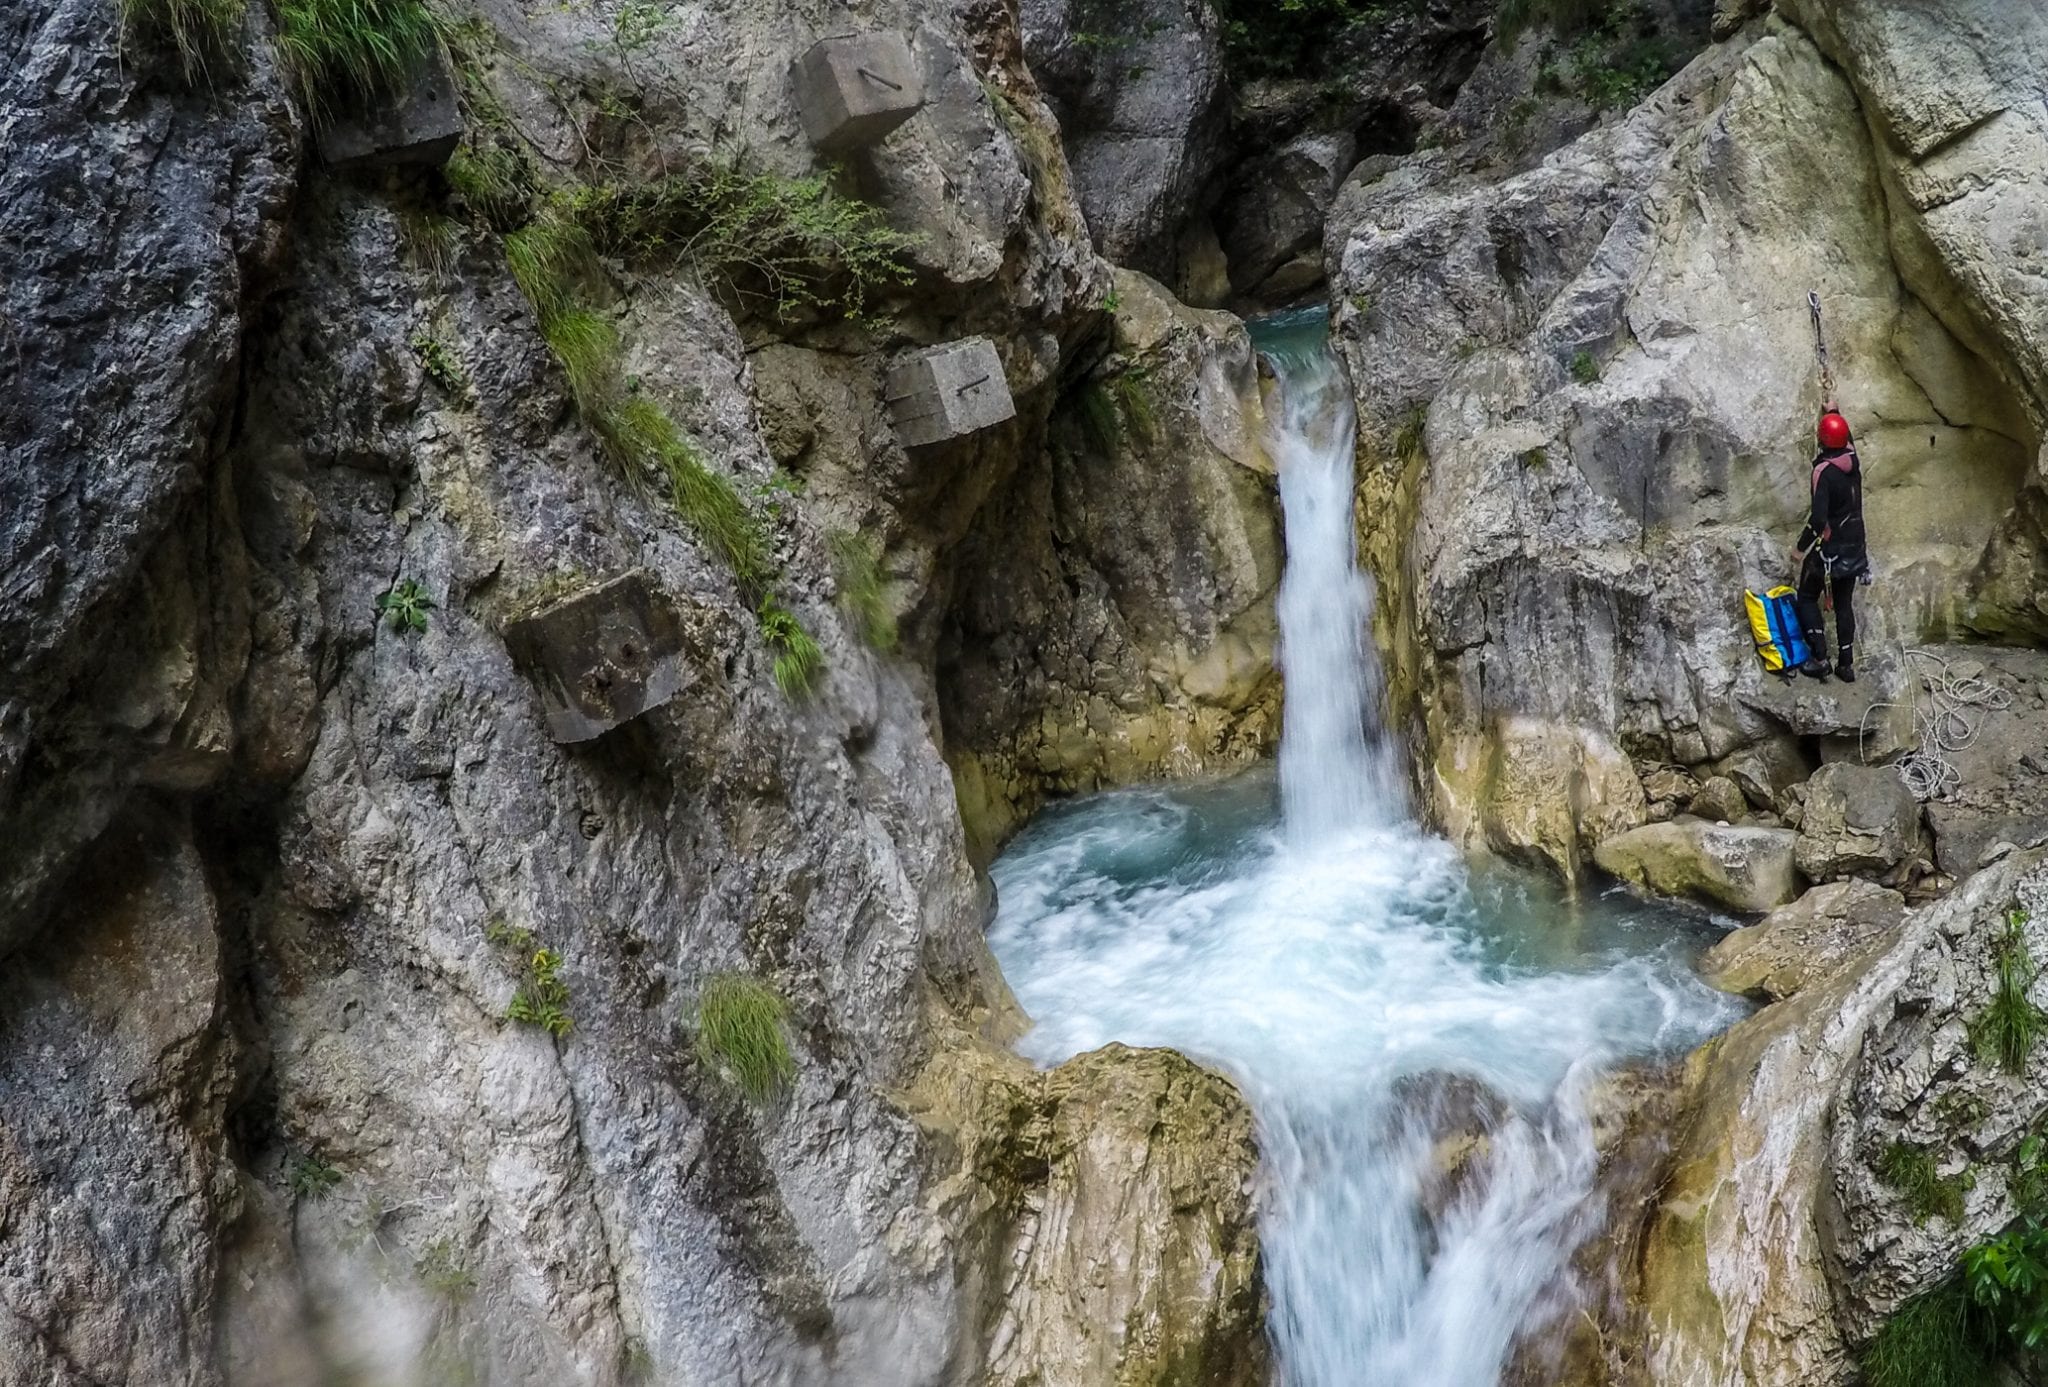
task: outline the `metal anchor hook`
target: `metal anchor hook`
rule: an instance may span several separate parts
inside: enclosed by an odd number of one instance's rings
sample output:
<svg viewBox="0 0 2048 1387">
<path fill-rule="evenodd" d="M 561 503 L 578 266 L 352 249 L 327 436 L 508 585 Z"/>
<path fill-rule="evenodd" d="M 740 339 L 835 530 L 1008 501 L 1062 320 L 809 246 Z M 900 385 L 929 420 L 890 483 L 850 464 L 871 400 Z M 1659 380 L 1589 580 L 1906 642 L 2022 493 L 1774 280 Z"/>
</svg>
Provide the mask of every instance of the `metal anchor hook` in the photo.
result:
<svg viewBox="0 0 2048 1387">
<path fill-rule="evenodd" d="M 989 373 L 984 374 L 956 388 L 956 396 L 961 395 L 987 382 L 991 377 Z"/>
<path fill-rule="evenodd" d="M 862 77 L 879 84 L 893 91 L 900 92 L 904 89 L 902 85 L 887 78 L 873 71 L 865 66 L 856 67 L 856 72 Z"/>
</svg>

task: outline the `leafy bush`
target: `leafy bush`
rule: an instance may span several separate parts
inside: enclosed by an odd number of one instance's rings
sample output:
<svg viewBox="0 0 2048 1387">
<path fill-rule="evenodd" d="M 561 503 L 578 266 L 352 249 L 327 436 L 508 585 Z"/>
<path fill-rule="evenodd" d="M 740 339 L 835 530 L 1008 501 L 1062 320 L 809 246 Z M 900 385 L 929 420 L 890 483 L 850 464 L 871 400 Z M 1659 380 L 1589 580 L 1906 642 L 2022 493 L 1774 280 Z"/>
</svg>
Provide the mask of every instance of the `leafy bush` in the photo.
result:
<svg viewBox="0 0 2048 1387">
<path fill-rule="evenodd" d="M 1423 0 L 1212 0 L 1220 20 L 1227 64 L 1240 77 L 1311 77 L 1330 71 L 1345 57 L 1344 39 L 1357 29 L 1387 22 L 1404 12 L 1419 13 L 1426 9 Z"/>
<path fill-rule="evenodd" d="M 784 1030 L 787 1008 L 780 995 L 760 980 L 740 974 L 716 974 L 706 980 L 699 1004 L 696 1052 L 706 1066 L 727 1074 L 747 1097 L 759 1103 L 775 1098 L 795 1079 L 795 1065 Z"/>
<path fill-rule="evenodd" d="M 761 631 L 774 655 L 773 674 L 778 687 L 787 695 L 796 696 L 809 692 L 824 669 L 824 658 L 822 650 L 793 613 L 772 597 L 764 600 L 757 614 Z"/>
<path fill-rule="evenodd" d="M 868 536 L 846 530 L 831 537 L 830 546 L 837 582 L 839 603 L 864 641 L 883 652 L 894 648 L 898 637 L 897 623 L 888 603 L 878 547 Z"/>
<path fill-rule="evenodd" d="M 314 1155 L 301 1153 L 292 1160 L 287 1170 L 287 1184 L 293 1194 L 306 1198 L 317 1198 L 331 1191 L 340 1184 L 343 1178 L 342 1173 L 334 1166 Z"/>
<path fill-rule="evenodd" d="M 433 50 L 438 38 L 437 19 L 424 0 L 275 0 L 278 48 L 316 121 L 326 121 L 345 108 L 399 93 Z"/>
<path fill-rule="evenodd" d="M 1559 32 L 1568 32 L 1586 27 L 1608 17 L 1615 7 L 1610 0 L 1504 0 L 1495 14 L 1494 26 L 1496 36 L 1503 45 L 1511 45 L 1524 30 L 1537 25 L 1545 25 Z"/>
<path fill-rule="evenodd" d="M 120 13 L 125 35 L 137 45 L 168 46 L 177 54 L 186 81 L 201 80 L 216 70 L 231 51 L 244 22 L 248 0 L 120 0 Z"/>
<path fill-rule="evenodd" d="M 393 629 L 402 633 L 406 631 L 423 632 L 428 629 L 427 612 L 436 605 L 417 580 L 405 578 L 377 598 L 375 606 L 379 616 L 388 616 Z"/>
<path fill-rule="evenodd" d="M 1877 1166 L 1879 1176 L 1903 1196 L 1908 1207 L 1918 1222 L 1937 1216 L 1959 1223 L 1963 1213 L 1963 1196 L 1974 1184 L 1967 1173 L 1945 1177 L 1940 1175 L 1933 1155 L 1925 1149 L 1897 1139 L 1882 1154 Z"/>
<path fill-rule="evenodd" d="M 585 190 L 575 197 L 576 214 L 604 249 L 637 260 L 677 260 L 730 287 L 744 299 L 765 299 L 778 318 L 812 310 L 861 317 L 875 293 L 909 284 L 914 276 L 904 256 L 921 238 L 888 228 L 878 208 L 836 192 L 824 174 L 798 178 L 746 171 L 727 158 L 652 182 L 608 185 Z"/>
<path fill-rule="evenodd" d="M 1976 1306 L 1993 1317 L 2013 1344 L 2032 1352 L 2048 1342 L 2048 1231 L 2029 1220 L 1988 1242 L 1965 1251 L 1962 1260 L 1964 1281 Z"/>
<path fill-rule="evenodd" d="M 2001 933 L 1994 946 L 1996 980 L 1992 1001 L 1969 1028 L 1973 1046 L 1982 1060 L 1995 1061 L 2010 1074 L 2022 1073 L 2048 1018 L 2027 996 L 2039 973 L 2023 933 L 2029 916 L 2017 907 L 2007 913 Z"/>
</svg>

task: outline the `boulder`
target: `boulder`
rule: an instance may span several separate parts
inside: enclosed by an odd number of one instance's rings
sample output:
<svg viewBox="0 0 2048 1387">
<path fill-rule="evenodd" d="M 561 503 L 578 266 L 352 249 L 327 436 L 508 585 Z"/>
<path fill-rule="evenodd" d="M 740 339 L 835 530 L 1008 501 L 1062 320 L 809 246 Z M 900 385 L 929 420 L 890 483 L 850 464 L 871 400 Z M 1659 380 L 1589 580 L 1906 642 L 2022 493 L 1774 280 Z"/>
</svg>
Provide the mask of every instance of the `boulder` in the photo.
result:
<svg viewBox="0 0 2048 1387">
<path fill-rule="evenodd" d="M 1199 1362 L 1206 1382 L 1243 1387 L 1265 1380 L 1265 1296 L 1260 1275 L 1253 1199 L 1257 1161 L 1251 1110 L 1230 1082 L 1170 1050 L 1130 1048 L 1113 1044 L 1039 1074 L 1014 1056 L 987 1051 L 939 1056 L 911 1093 L 912 1114 L 942 1138 L 957 1165 L 933 1189 L 950 1221 L 973 1230 L 982 1280 L 976 1305 L 990 1387 L 1095 1387 L 1108 1382 L 1174 1382 L 1175 1363 Z"/>
<path fill-rule="evenodd" d="M 1666 766 L 1660 766 L 1643 774 L 1641 778 L 1645 798 L 1653 805 L 1682 806 L 1688 803 L 1700 790 L 1700 781 L 1682 769 Z"/>
<path fill-rule="evenodd" d="M 1703 978 L 1720 989 L 1773 1002 L 1788 999 L 1854 958 L 1891 939 L 1903 921 L 1905 902 L 1901 894 L 1869 882 L 1854 879 L 1816 886 L 1793 903 L 1775 910 L 1756 924 L 1733 931 L 1713 946 L 1699 962 Z"/>
<path fill-rule="evenodd" d="M 1839 762 L 1823 767 L 1808 781 L 1795 858 L 1802 872 L 1816 882 L 1835 880 L 1849 874 L 1882 874 L 1904 863 L 1920 846 L 1920 809 L 1896 771 L 1890 768 Z"/>
<path fill-rule="evenodd" d="M 1356 141 L 1349 132 L 1311 132 L 1294 138 L 1233 180 L 1232 192 L 1217 212 L 1217 228 L 1228 263 L 1231 288 L 1239 296 L 1266 303 L 1284 302 L 1323 282 L 1321 240 L 1324 223 L 1341 181 L 1355 163 Z"/>
<path fill-rule="evenodd" d="M 1688 803 L 1689 813 L 1706 820 L 1733 823 L 1742 820 L 1749 811 L 1749 802 L 1743 791 L 1732 778 L 1717 775 L 1708 778 Z"/>
<path fill-rule="evenodd" d="M 1783 812 L 1788 803 L 1787 794 L 1791 787 L 1806 780 L 1814 768 L 1794 737 L 1789 735 L 1767 736 L 1728 755 L 1714 765 L 1715 773 L 1733 780 L 1752 806 L 1760 810 Z"/>
<path fill-rule="evenodd" d="M 1603 871 L 1656 895 L 1687 898 L 1741 912 L 1764 912 L 1788 903 L 1799 895 L 1800 881 L 1793 857 L 1797 834 L 1790 830 L 1758 827 L 1721 827 L 1693 817 L 1646 825 L 1601 841 L 1593 859 Z"/>
</svg>

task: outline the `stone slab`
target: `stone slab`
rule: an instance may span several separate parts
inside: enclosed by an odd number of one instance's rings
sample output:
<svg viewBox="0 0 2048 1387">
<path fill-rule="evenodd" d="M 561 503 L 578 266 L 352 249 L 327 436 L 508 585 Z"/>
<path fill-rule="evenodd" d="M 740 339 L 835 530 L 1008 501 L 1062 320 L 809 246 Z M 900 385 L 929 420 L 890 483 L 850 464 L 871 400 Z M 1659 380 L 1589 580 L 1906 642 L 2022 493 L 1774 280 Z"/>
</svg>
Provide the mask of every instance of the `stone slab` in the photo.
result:
<svg viewBox="0 0 2048 1387">
<path fill-rule="evenodd" d="M 1014 418 L 1015 408 L 994 343 L 984 337 L 972 337 L 926 349 L 895 365 L 888 374 L 885 390 L 896 433 L 907 447 L 927 446 L 970 434 Z"/>
</svg>

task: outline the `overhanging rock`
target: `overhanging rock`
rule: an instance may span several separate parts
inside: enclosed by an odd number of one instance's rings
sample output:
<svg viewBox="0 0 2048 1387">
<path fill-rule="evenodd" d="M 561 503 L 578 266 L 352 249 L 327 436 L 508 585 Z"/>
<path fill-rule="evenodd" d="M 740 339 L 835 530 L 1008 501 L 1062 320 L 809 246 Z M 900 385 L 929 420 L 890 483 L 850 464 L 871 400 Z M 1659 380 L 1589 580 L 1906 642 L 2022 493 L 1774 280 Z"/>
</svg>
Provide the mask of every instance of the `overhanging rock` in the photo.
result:
<svg viewBox="0 0 2048 1387">
<path fill-rule="evenodd" d="M 807 134 L 818 151 L 836 153 L 873 145 L 917 112 L 923 103 L 922 81 L 907 41 L 895 33 L 875 33 L 829 37 L 818 41 L 798 59 L 795 69 L 796 98 Z"/>
<path fill-rule="evenodd" d="M 396 99 L 373 110 L 339 118 L 320 133 L 321 158 L 332 167 L 416 164 L 439 166 L 447 162 L 464 132 L 455 78 L 437 51 Z"/>
<path fill-rule="evenodd" d="M 679 618 L 644 570 L 636 570 L 508 623 L 504 634 L 509 651 L 541 695 L 551 736 L 562 744 L 588 740 L 673 699 L 688 682 Z"/>
<path fill-rule="evenodd" d="M 970 434 L 1014 418 L 1015 408 L 994 343 L 984 337 L 972 337 L 926 349 L 893 366 L 887 375 L 885 390 L 895 430 L 906 447 L 926 446 Z"/>
</svg>

